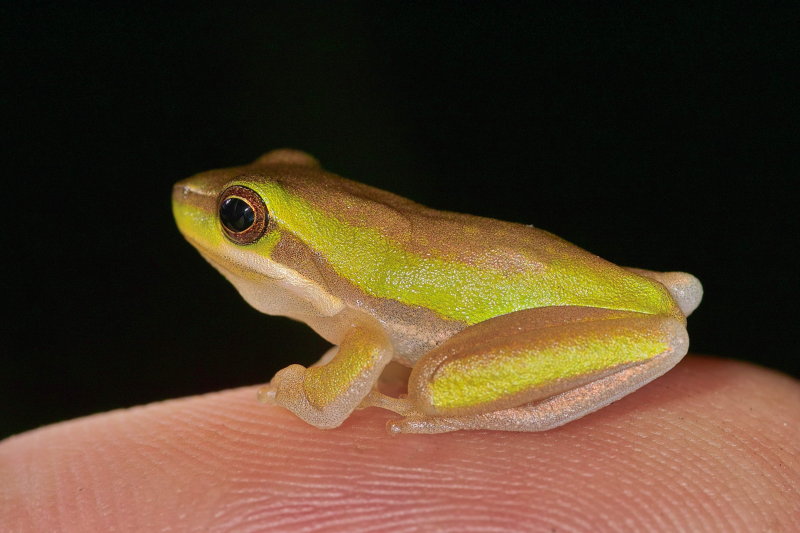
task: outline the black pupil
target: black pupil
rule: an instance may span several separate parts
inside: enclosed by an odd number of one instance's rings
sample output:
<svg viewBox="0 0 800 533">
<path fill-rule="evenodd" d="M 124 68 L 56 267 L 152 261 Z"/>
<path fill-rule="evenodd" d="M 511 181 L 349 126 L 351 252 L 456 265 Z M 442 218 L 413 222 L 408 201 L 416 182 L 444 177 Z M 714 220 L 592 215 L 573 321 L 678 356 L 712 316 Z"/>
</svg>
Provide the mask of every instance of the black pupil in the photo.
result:
<svg viewBox="0 0 800 533">
<path fill-rule="evenodd" d="M 255 214 L 250 204 L 240 198 L 232 197 L 226 199 L 220 204 L 219 213 L 222 224 L 230 231 L 238 233 L 246 230 L 254 224 L 255 220 Z"/>
</svg>

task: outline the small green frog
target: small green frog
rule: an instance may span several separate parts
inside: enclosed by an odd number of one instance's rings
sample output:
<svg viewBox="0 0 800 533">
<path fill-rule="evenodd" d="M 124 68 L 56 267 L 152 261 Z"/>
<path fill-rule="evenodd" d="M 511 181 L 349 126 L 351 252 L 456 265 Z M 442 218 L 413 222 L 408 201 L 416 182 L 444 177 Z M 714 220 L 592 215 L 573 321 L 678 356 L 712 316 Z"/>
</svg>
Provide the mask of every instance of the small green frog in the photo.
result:
<svg viewBox="0 0 800 533">
<path fill-rule="evenodd" d="M 466 429 L 539 431 L 557 427 L 605 406 L 670 370 L 687 352 L 686 318 L 700 303 L 703 288 L 695 277 L 681 272 L 660 273 L 616 266 L 549 233 L 530 226 L 432 209 L 391 193 L 340 177 L 322 169 L 314 158 L 302 152 L 287 149 L 271 151 L 249 165 L 201 173 L 174 185 L 173 210 L 179 229 L 191 244 L 238 289 L 244 299 L 258 310 L 303 321 L 335 346 L 310 368 L 294 364 L 278 372 L 258 394 L 262 401 L 283 406 L 317 428 L 337 428 L 355 409 L 377 405 L 403 416 L 388 423 L 390 433 L 435 433 Z M 381 375 L 391 362 L 408 367 L 407 394 L 395 397 L 382 393 L 377 386 Z"/>
</svg>

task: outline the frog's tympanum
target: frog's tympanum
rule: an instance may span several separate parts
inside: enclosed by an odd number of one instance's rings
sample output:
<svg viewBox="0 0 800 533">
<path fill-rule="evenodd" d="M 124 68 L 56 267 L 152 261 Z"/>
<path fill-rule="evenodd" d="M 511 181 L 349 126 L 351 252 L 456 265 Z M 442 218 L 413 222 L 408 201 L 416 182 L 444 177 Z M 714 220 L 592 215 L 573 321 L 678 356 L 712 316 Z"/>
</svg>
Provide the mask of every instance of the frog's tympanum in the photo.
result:
<svg viewBox="0 0 800 533">
<path fill-rule="evenodd" d="M 263 402 L 282 406 L 317 428 L 337 428 L 354 410 L 375 405 L 402 415 L 388 424 L 391 433 L 435 433 L 466 429 L 539 431 L 557 427 L 601 408 L 648 383 L 673 367 L 687 352 L 686 318 L 700 303 L 703 288 L 695 277 L 685 273 L 662 273 L 616 266 L 547 232 L 527 225 L 431 209 L 399 196 L 326 172 L 312 156 L 294 150 L 275 150 L 244 166 L 204 172 L 175 184 L 172 206 L 179 229 L 192 245 L 237 288 L 246 301 L 260 311 L 303 321 L 335 346 L 310 368 L 294 364 L 282 369 L 257 394 Z M 394 372 L 399 364 L 407 368 L 407 394 L 391 395 L 378 388 L 382 372 Z"/>
</svg>

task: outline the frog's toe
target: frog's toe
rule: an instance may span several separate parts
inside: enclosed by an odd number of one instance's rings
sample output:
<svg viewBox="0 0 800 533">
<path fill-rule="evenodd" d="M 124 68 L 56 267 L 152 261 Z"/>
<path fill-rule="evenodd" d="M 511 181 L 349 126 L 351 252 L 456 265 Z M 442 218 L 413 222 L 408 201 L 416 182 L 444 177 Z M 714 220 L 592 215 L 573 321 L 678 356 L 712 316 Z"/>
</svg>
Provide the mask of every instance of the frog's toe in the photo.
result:
<svg viewBox="0 0 800 533">
<path fill-rule="evenodd" d="M 440 417 L 426 417 L 409 417 L 389 420 L 386 425 L 387 432 L 393 435 L 398 435 L 402 433 L 429 434 L 442 433 L 456 431 L 464 428 L 460 426 L 451 419 Z"/>
<path fill-rule="evenodd" d="M 268 384 L 263 386 L 258 389 L 257 394 L 257 398 L 260 403 L 270 404 L 274 404 L 277 392 L 272 386 Z"/>
</svg>

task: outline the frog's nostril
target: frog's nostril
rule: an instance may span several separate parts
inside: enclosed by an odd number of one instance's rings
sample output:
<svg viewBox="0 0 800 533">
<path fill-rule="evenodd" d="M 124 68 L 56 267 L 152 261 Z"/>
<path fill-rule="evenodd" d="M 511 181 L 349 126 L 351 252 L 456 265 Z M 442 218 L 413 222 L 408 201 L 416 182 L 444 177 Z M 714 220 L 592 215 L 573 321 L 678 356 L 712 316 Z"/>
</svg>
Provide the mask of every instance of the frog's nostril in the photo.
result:
<svg viewBox="0 0 800 533">
<path fill-rule="evenodd" d="M 184 188 L 176 185 L 175 187 L 174 185 L 172 192 L 172 196 L 173 200 L 179 200 L 183 198 L 184 194 Z"/>
<path fill-rule="evenodd" d="M 214 192 L 197 186 L 197 184 L 193 184 L 190 180 L 183 180 L 173 185 L 172 198 L 174 202 L 198 204 L 203 204 L 210 200 L 216 200 L 216 195 Z"/>
<path fill-rule="evenodd" d="M 189 194 L 189 187 L 182 182 L 178 182 L 173 186 L 172 197 L 173 201 L 185 201 Z"/>
</svg>

